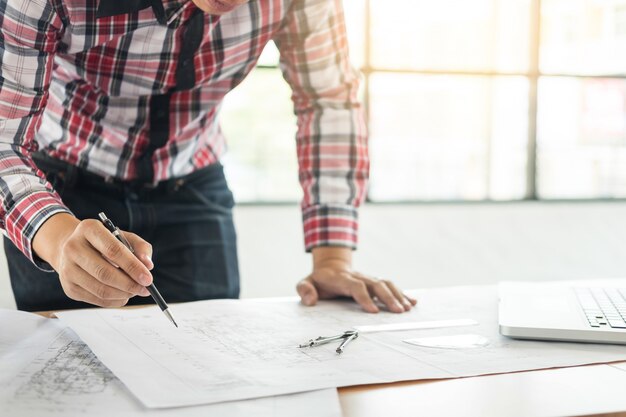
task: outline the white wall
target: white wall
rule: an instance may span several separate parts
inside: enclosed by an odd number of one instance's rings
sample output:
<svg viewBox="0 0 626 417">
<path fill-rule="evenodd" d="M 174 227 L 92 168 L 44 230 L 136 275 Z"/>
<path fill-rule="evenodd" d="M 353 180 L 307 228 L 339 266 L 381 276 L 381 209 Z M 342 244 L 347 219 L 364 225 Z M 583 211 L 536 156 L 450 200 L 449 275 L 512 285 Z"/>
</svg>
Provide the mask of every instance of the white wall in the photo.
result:
<svg viewBox="0 0 626 417">
<path fill-rule="evenodd" d="M 355 257 L 355 267 L 365 273 L 394 280 L 405 288 L 491 283 L 504 279 L 537 280 L 626 276 L 626 203 L 582 203 L 578 204 L 519 203 L 513 204 L 365 206 L 361 214 L 361 245 Z M 237 215 L 240 244 L 244 296 L 288 295 L 299 278 L 308 273 L 309 259 L 302 252 L 299 212 L 296 207 L 266 208 L 239 208 Z"/>
<path fill-rule="evenodd" d="M 366 206 L 361 213 L 361 246 L 355 257 L 355 267 L 365 273 L 394 280 L 404 288 L 443 286 L 465 284 L 493 283 L 503 279 L 519 279 L 536 280 L 626 276 L 626 203 L 517 203 L 513 204 Z M 296 205 L 275 207 L 239 207 L 236 211 L 242 281 L 242 297 L 256 297 L 293 295 L 295 283 L 309 272 L 310 261 L 303 248 L 299 209 Z M 3 258 L 0 267 L 0 307 L 14 306 Z"/>
</svg>

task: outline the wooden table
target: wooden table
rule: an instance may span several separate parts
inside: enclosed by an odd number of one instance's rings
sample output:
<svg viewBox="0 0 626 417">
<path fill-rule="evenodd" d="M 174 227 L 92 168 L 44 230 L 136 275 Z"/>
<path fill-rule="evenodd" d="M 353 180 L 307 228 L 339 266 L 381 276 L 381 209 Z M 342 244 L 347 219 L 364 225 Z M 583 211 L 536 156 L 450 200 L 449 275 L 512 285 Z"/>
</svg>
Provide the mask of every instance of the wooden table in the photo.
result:
<svg viewBox="0 0 626 417">
<path fill-rule="evenodd" d="M 626 417 L 626 412 L 614 412 L 618 410 L 626 410 L 626 371 L 610 365 L 593 365 L 577 367 L 437 381 L 417 381 L 380 385 L 340 388 L 339 395 L 344 417 L 417 416 L 449 416 L 460 417 L 464 416 L 497 417 L 549 415 L 573 416 L 577 415 Z"/>
<path fill-rule="evenodd" d="M 426 416 L 430 417 L 445 416 L 461 417 L 465 416 L 490 417 L 536 416 L 543 415 L 611 417 L 626 417 L 626 361 L 620 363 L 584 366 L 443 380 L 427 380 L 338 388 L 339 397 L 344 417 Z M 55 312 L 38 312 L 43 316 L 53 318 Z"/>
</svg>

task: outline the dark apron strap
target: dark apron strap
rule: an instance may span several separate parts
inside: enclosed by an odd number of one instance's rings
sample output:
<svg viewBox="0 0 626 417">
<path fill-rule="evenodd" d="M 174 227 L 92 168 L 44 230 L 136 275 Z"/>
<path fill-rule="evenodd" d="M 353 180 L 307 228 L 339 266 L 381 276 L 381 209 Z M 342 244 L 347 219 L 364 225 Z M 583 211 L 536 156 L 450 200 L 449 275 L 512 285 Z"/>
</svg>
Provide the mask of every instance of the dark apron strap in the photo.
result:
<svg viewBox="0 0 626 417">
<path fill-rule="evenodd" d="M 176 85 L 171 92 L 161 95 L 155 95 L 150 98 L 149 115 L 150 124 L 149 143 L 144 152 L 138 160 L 136 183 L 149 184 L 154 182 L 154 169 L 152 159 L 155 152 L 166 145 L 170 135 L 170 100 L 173 92 L 191 89 L 195 86 L 195 71 L 193 58 L 201 43 L 204 31 L 204 13 L 197 8 L 184 29 L 183 39 L 176 70 Z"/>
</svg>

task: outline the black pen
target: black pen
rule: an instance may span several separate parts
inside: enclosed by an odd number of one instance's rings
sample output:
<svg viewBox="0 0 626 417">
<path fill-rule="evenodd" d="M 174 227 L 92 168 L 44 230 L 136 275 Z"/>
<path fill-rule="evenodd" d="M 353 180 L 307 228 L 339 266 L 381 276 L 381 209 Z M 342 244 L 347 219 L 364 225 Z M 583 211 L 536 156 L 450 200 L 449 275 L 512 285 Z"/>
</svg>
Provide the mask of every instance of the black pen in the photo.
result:
<svg viewBox="0 0 626 417">
<path fill-rule="evenodd" d="M 134 250 L 132 246 L 120 231 L 120 229 L 114 225 L 110 219 L 103 213 L 103 212 L 99 213 L 99 217 L 102 222 L 107 229 L 123 244 L 134 254 Z M 156 303 L 170 321 L 178 328 L 177 324 L 169 311 L 168 306 L 163 298 L 153 283 L 146 287 L 149 292 Z"/>
</svg>

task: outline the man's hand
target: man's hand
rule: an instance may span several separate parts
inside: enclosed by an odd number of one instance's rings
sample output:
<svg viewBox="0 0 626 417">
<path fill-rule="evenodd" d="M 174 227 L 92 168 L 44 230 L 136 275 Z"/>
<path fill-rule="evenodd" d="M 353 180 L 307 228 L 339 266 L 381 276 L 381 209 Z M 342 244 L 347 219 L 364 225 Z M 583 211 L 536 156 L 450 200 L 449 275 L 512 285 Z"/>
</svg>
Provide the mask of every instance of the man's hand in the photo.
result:
<svg viewBox="0 0 626 417">
<path fill-rule="evenodd" d="M 37 255 L 52 266 L 59 275 L 60 282 L 66 295 L 72 299 L 104 307 L 120 307 L 126 304 L 129 299 L 137 295 L 149 296 L 146 286 L 152 284 L 152 276 L 149 270 L 154 267 L 151 260 L 152 246 L 136 235 L 128 232 L 123 232 L 135 251 L 136 255 L 129 250 L 109 232 L 99 220 L 79 220 L 69 214 L 63 213 L 53 216 L 44 223 L 38 231 L 33 241 L 33 249 Z"/>
<path fill-rule="evenodd" d="M 340 296 L 352 297 L 366 312 L 377 313 L 380 309 L 376 304 L 375 300 L 385 305 L 390 312 L 401 313 L 410 310 L 418 301 L 403 294 L 392 282 L 368 277 L 352 270 L 352 253 L 350 248 L 326 247 L 313 248 L 313 259 L 314 265 L 312 274 L 298 283 L 297 290 L 304 305 L 312 306 L 320 299 L 334 298 Z"/>
</svg>

